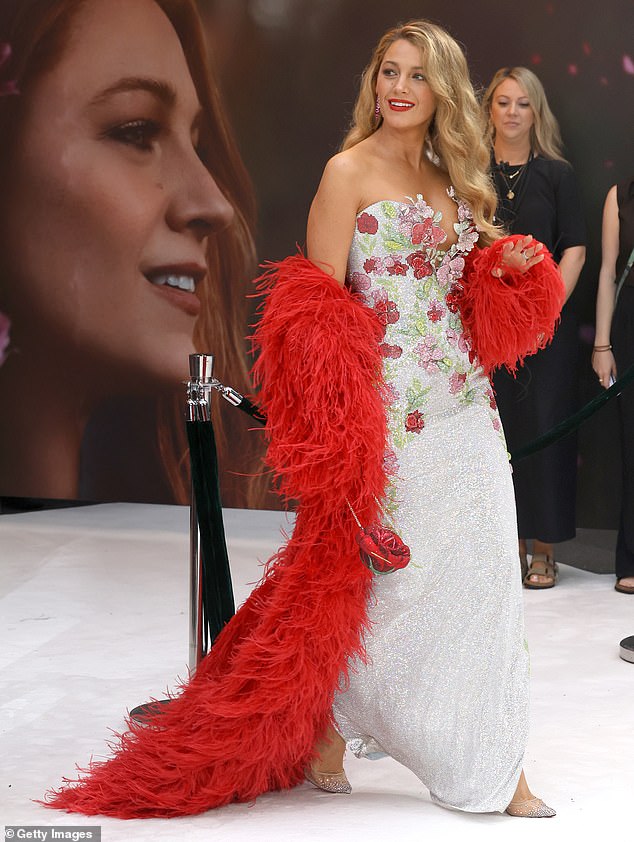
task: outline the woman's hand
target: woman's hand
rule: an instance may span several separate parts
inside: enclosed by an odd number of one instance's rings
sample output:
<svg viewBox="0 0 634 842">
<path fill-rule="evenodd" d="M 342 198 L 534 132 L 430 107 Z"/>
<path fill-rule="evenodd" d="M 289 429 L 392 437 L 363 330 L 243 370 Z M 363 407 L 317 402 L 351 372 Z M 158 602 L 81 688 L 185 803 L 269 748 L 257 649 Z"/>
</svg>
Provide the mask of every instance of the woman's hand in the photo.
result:
<svg viewBox="0 0 634 842">
<path fill-rule="evenodd" d="M 600 385 L 607 389 L 610 385 L 610 381 L 611 377 L 617 379 L 617 370 L 615 360 L 612 352 L 609 348 L 604 350 L 593 350 L 592 357 L 592 365 L 593 369 L 597 375 Z"/>
<path fill-rule="evenodd" d="M 544 257 L 543 250 L 543 245 L 534 241 L 532 235 L 527 236 L 514 242 L 505 243 L 502 249 L 501 263 L 499 267 L 491 270 L 492 274 L 496 277 L 501 278 L 509 269 L 521 272 L 525 272 L 533 266 L 542 261 Z M 536 245 L 529 245 L 534 242 Z"/>
</svg>

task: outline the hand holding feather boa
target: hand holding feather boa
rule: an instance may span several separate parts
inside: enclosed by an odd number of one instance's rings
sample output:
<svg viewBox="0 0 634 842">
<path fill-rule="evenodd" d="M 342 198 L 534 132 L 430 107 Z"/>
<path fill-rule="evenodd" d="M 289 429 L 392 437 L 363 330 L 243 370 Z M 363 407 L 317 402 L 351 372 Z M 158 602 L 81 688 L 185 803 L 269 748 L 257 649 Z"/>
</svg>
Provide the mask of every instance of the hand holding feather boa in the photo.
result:
<svg viewBox="0 0 634 842">
<path fill-rule="evenodd" d="M 260 354 L 252 372 L 267 419 L 268 463 L 287 499 L 300 501 L 293 536 L 268 563 L 263 579 L 216 640 L 211 651 L 169 706 L 148 728 L 129 722 L 108 760 L 91 763 L 83 776 L 48 794 L 47 806 L 72 812 L 129 818 L 178 816 L 197 813 L 236 801 L 249 801 L 265 791 L 296 786 L 314 757 L 314 746 L 332 720 L 332 699 L 352 657 L 364 657 L 363 638 L 372 573 L 360 562 L 356 540 L 357 527 L 349 512 L 348 500 L 364 525 L 376 520 L 386 481 L 383 463 L 387 434 L 381 382 L 380 325 L 373 311 L 361 305 L 331 277 L 300 255 L 269 266 L 259 282 L 266 301 L 253 341 Z M 550 257 L 525 273 L 509 271 L 501 280 L 493 276 L 504 240 L 484 250 L 474 249 L 455 297 L 481 365 L 488 371 L 501 364 L 513 369 L 519 360 L 543 346 L 552 335 L 563 297 L 563 283 Z"/>
</svg>

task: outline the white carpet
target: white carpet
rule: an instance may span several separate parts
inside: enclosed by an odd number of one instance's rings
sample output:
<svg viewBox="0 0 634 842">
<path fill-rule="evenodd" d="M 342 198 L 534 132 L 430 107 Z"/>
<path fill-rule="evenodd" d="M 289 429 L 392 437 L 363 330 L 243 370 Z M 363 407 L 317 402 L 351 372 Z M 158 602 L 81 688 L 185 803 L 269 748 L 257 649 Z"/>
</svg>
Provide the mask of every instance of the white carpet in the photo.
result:
<svg viewBox="0 0 634 842">
<path fill-rule="evenodd" d="M 294 790 L 185 819 L 123 822 L 111 819 L 89 819 L 46 810 L 32 802 L 92 755 L 103 756 L 111 728 L 122 728 L 124 711 L 175 685 L 175 677 L 186 675 L 188 651 L 188 510 L 182 507 L 114 504 L 0 517 L 0 820 L 4 825 L 101 825 L 103 840 L 204 840 L 208 842 L 287 842 L 357 840 L 498 840 L 599 838 L 616 842 L 634 839 L 631 800 L 634 771 L 634 665 L 618 658 L 618 641 L 634 633 L 634 598 L 613 591 L 614 579 L 563 566 L 559 585 L 550 591 L 524 591 L 532 666 L 531 735 L 524 768 L 532 788 L 559 812 L 556 818 L 538 822 L 499 815 L 466 815 L 436 807 L 414 775 L 391 760 L 372 762 L 347 758 L 346 767 L 355 792 L 350 796 L 327 795 L 306 784 Z M 257 564 L 277 548 L 285 516 L 277 512 L 225 511 L 236 600 L 241 602 L 259 576 Z"/>
</svg>

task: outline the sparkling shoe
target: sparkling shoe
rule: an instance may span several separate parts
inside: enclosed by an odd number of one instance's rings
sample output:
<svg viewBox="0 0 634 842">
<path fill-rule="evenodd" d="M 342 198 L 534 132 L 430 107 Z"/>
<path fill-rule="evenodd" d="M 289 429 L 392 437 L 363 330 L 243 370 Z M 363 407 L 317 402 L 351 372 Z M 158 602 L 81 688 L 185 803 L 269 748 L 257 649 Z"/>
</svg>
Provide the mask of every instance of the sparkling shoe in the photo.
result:
<svg viewBox="0 0 634 842">
<path fill-rule="evenodd" d="M 326 792 L 342 794 L 350 794 L 353 790 L 343 768 L 340 772 L 320 772 L 313 768 L 310 768 L 305 770 L 305 778 L 316 787 Z"/>
<path fill-rule="evenodd" d="M 533 797 L 529 799 L 518 801 L 511 801 L 505 811 L 509 815 L 517 817 L 540 818 L 556 816 L 556 811 L 548 806 L 540 799 Z"/>
</svg>

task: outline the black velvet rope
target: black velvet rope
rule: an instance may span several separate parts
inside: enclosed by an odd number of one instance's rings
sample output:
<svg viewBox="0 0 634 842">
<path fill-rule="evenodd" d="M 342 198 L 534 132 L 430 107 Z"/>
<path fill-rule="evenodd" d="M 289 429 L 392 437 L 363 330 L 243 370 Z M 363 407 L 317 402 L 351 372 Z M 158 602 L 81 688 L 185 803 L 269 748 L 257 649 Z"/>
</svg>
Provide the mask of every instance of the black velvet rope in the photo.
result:
<svg viewBox="0 0 634 842">
<path fill-rule="evenodd" d="M 543 449 L 578 429 L 584 422 L 607 403 L 622 392 L 624 388 L 634 380 L 634 364 L 618 379 L 609 388 L 604 390 L 573 415 L 558 424 L 541 436 L 511 454 L 511 460 L 514 464 L 538 451 Z"/>
<path fill-rule="evenodd" d="M 620 394 L 624 388 L 634 380 L 634 364 L 614 384 L 590 401 L 578 411 L 536 439 L 513 452 L 511 456 L 511 462 L 516 463 L 545 448 L 575 431 L 590 417 L 612 399 Z M 266 417 L 260 408 L 248 399 L 243 397 L 241 403 L 236 406 L 262 424 L 266 424 Z"/>
</svg>

